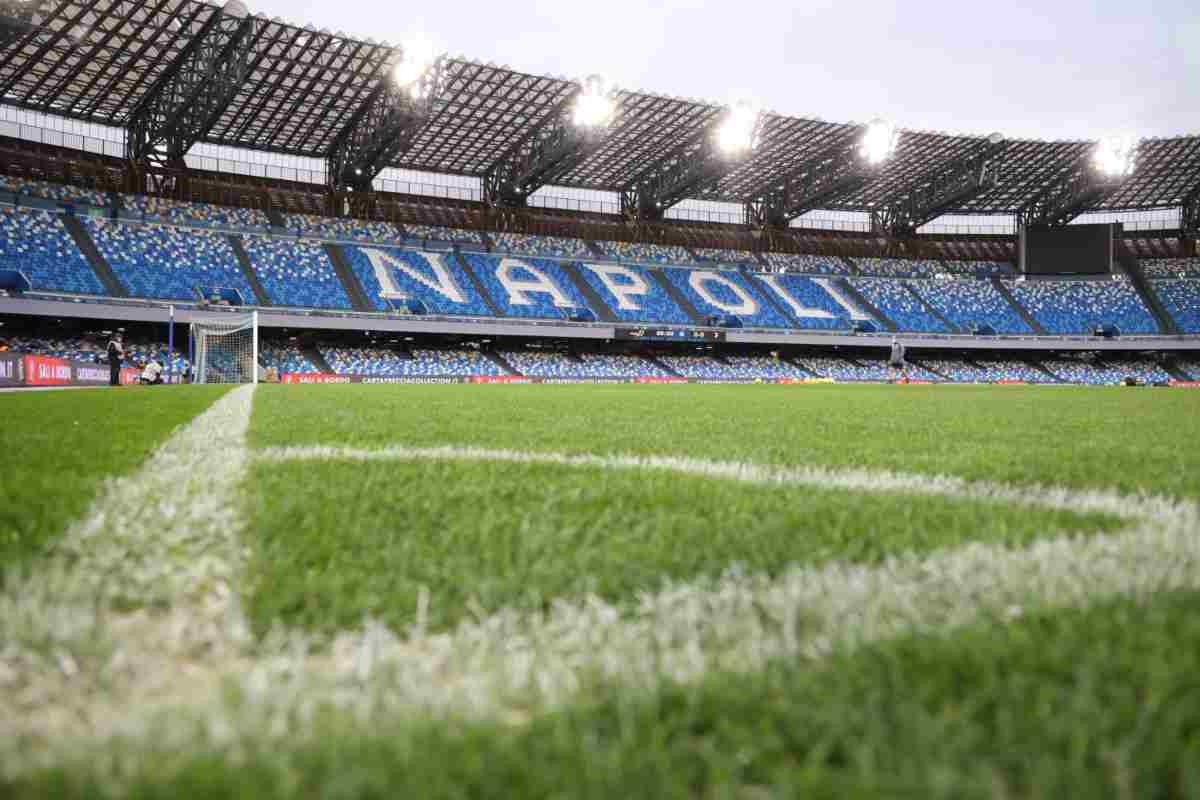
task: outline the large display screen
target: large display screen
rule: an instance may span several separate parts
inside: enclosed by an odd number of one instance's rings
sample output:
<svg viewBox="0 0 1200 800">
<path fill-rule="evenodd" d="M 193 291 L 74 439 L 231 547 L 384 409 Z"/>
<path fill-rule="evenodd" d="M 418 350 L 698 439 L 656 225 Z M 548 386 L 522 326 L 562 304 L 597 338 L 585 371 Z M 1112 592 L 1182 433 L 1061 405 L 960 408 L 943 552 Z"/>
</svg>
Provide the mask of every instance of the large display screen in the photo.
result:
<svg viewBox="0 0 1200 800">
<path fill-rule="evenodd" d="M 1113 267 L 1114 243 L 1121 234 L 1121 228 L 1119 224 L 1072 225 L 1056 229 L 1024 229 L 1021 235 L 1021 265 L 1023 273 L 1029 275 L 1083 275 L 1112 273 Z"/>
</svg>

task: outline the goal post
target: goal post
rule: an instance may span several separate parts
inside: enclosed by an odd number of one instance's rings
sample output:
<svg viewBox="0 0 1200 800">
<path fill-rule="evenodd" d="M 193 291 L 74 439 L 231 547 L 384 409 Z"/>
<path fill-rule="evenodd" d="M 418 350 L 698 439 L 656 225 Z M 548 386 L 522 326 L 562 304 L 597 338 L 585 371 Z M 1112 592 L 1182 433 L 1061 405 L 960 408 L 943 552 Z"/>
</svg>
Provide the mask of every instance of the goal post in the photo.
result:
<svg viewBox="0 0 1200 800">
<path fill-rule="evenodd" d="M 202 384 L 231 383 L 258 383 L 259 370 L 258 311 L 246 314 L 228 315 L 190 323 L 190 334 L 194 382 Z"/>
</svg>

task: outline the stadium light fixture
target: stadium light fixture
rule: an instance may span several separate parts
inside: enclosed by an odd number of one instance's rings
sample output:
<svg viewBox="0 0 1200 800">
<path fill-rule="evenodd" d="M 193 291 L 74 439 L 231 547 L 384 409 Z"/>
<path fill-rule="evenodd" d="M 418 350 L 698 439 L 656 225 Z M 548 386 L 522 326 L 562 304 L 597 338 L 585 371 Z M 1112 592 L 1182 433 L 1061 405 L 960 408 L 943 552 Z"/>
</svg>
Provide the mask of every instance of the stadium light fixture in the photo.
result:
<svg viewBox="0 0 1200 800">
<path fill-rule="evenodd" d="M 440 57 L 431 41 L 423 38 L 419 38 L 408 41 L 402 45 L 401 58 L 393 70 L 393 78 L 398 86 L 409 90 L 416 99 L 423 97 L 427 88 L 423 80 L 432 66 L 434 66 Z"/>
<path fill-rule="evenodd" d="M 1094 164 L 1100 173 L 1110 178 L 1119 178 L 1128 176 L 1133 172 L 1136 164 L 1136 154 L 1138 142 L 1132 137 L 1123 136 L 1106 138 L 1098 142 L 1093 156 Z"/>
<path fill-rule="evenodd" d="M 615 108 L 613 94 L 602 77 L 598 75 L 591 75 L 582 82 L 582 88 L 575 102 L 573 121 L 577 126 L 595 129 L 606 127 L 611 122 Z"/>
<path fill-rule="evenodd" d="M 737 156 L 751 151 L 756 147 L 761 114 L 758 108 L 749 102 L 741 101 L 730 107 L 717 132 L 717 143 L 721 151 L 728 156 Z"/>
<path fill-rule="evenodd" d="M 896 147 L 899 136 L 894 124 L 886 120 L 876 119 L 869 124 L 863 136 L 860 148 L 861 155 L 871 165 L 879 165 L 888 159 L 893 153 Z"/>
</svg>

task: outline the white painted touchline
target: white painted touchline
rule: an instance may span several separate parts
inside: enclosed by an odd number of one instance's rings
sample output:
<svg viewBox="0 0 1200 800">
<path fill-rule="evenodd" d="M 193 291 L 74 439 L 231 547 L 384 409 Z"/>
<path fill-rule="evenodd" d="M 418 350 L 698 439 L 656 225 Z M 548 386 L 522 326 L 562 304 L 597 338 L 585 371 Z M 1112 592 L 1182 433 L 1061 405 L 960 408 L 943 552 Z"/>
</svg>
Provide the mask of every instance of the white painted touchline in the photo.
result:
<svg viewBox="0 0 1200 800">
<path fill-rule="evenodd" d="M 763 465 L 740 462 L 725 462 L 670 456 L 612 455 L 608 456 L 468 447 L 415 448 L 396 446 L 376 449 L 322 446 L 267 448 L 254 453 L 257 461 L 313 461 L 336 460 L 367 461 L 480 461 L 554 465 L 608 469 L 654 469 L 701 477 L 762 484 L 791 484 L 833 489 L 938 496 L 973 501 L 988 501 L 1086 513 L 1105 513 L 1128 519 L 1191 519 L 1200 523 L 1200 510 L 1192 503 L 1147 495 L 1132 496 L 1104 490 L 1033 486 L 1018 486 L 970 481 L 959 477 L 858 469 L 840 469 L 815 466 L 796 467 Z"/>
<path fill-rule="evenodd" d="M 421 712 L 514 720 L 570 701 L 582 688 L 597 682 L 652 689 L 664 679 L 692 682 L 715 670 L 752 671 L 779 657 L 818 657 L 834 649 L 914 631 L 941 632 L 986 616 L 1013 617 L 1030 605 L 1081 607 L 1111 596 L 1145 596 L 1168 589 L 1200 589 L 1200 514 L 1193 503 L 1096 491 L 1001 486 L 952 478 L 821 468 L 782 468 L 665 457 L 584 456 L 463 448 L 286 448 L 255 453 L 260 460 L 484 460 L 619 469 L 666 469 L 714 478 L 942 496 L 1121 515 L 1131 526 L 1122 533 L 1040 541 L 1020 550 L 979 543 L 927 556 L 900 555 L 876 566 L 833 564 L 792 569 L 774 578 L 733 571 L 717 579 L 669 585 L 641 596 L 633 609 L 617 608 L 594 597 L 559 601 L 545 614 L 504 610 L 439 633 L 426 631 L 422 616 L 400 636 L 375 622 L 326 643 L 294 631 L 279 631 L 263 642 L 250 642 L 233 590 L 244 556 L 235 539 L 243 523 L 235 512 L 235 490 L 250 457 L 244 441 L 252 397 L 238 389 L 169 442 L 136 477 L 116 482 L 86 523 L 68 535 L 79 568 L 55 574 L 61 587 L 24 596 L 0 595 L 0 633 L 20 632 L 15 648 L 0 648 L 0 766 L 15 771 L 83 755 L 119 736 L 135 742 L 226 745 L 242 736 L 300 740 L 312 733 L 305 724 L 319 708 L 341 708 L 362 724 Z M 80 585 L 117 600 L 123 591 L 149 592 L 166 611 L 111 617 L 111 609 L 80 603 Z M 171 524 L 122 526 L 123 519 L 176 481 L 183 481 L 183 501 L 169 501 L 152 517 Z M 94 576 L 98 564 L 119 579 L 118 592 Z M 85 634 L 93 628 L 104 631 L 98 648 Z M 141 554 L 148 550 L 167 565 L 147 564 Z M 37 632 L 39 647 L 22 647 Z"/>
</svg>

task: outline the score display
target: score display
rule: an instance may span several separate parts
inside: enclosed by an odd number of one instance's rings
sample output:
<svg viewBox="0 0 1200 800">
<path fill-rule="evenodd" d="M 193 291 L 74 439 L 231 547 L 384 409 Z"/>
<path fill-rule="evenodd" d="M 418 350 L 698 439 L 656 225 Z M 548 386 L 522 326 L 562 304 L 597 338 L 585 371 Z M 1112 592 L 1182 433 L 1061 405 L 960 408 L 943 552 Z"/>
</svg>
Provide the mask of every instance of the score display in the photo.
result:
<svg viewBox="0 0 1200 800">
<path fill-rule="evenodd" d="M 1020 237 L 1021 273 L 1028 275 L 1095 275 L 1111 273 L 1113 269 L 1114 243 L 1122 236 L 1122 225 L 1118 224 L 1082 224 L 1050 229 L 1022 229 Z"/>
<path fill-rule="evenodd" d="M 657 328 L 649 326 L 632 328 L 617 328 L 615 332 L 617 340 L 644 340 L 667 341 L 703 342 L 721 342 L 726 340 L 725 332 L 718 330 Z"/>
</svg>

